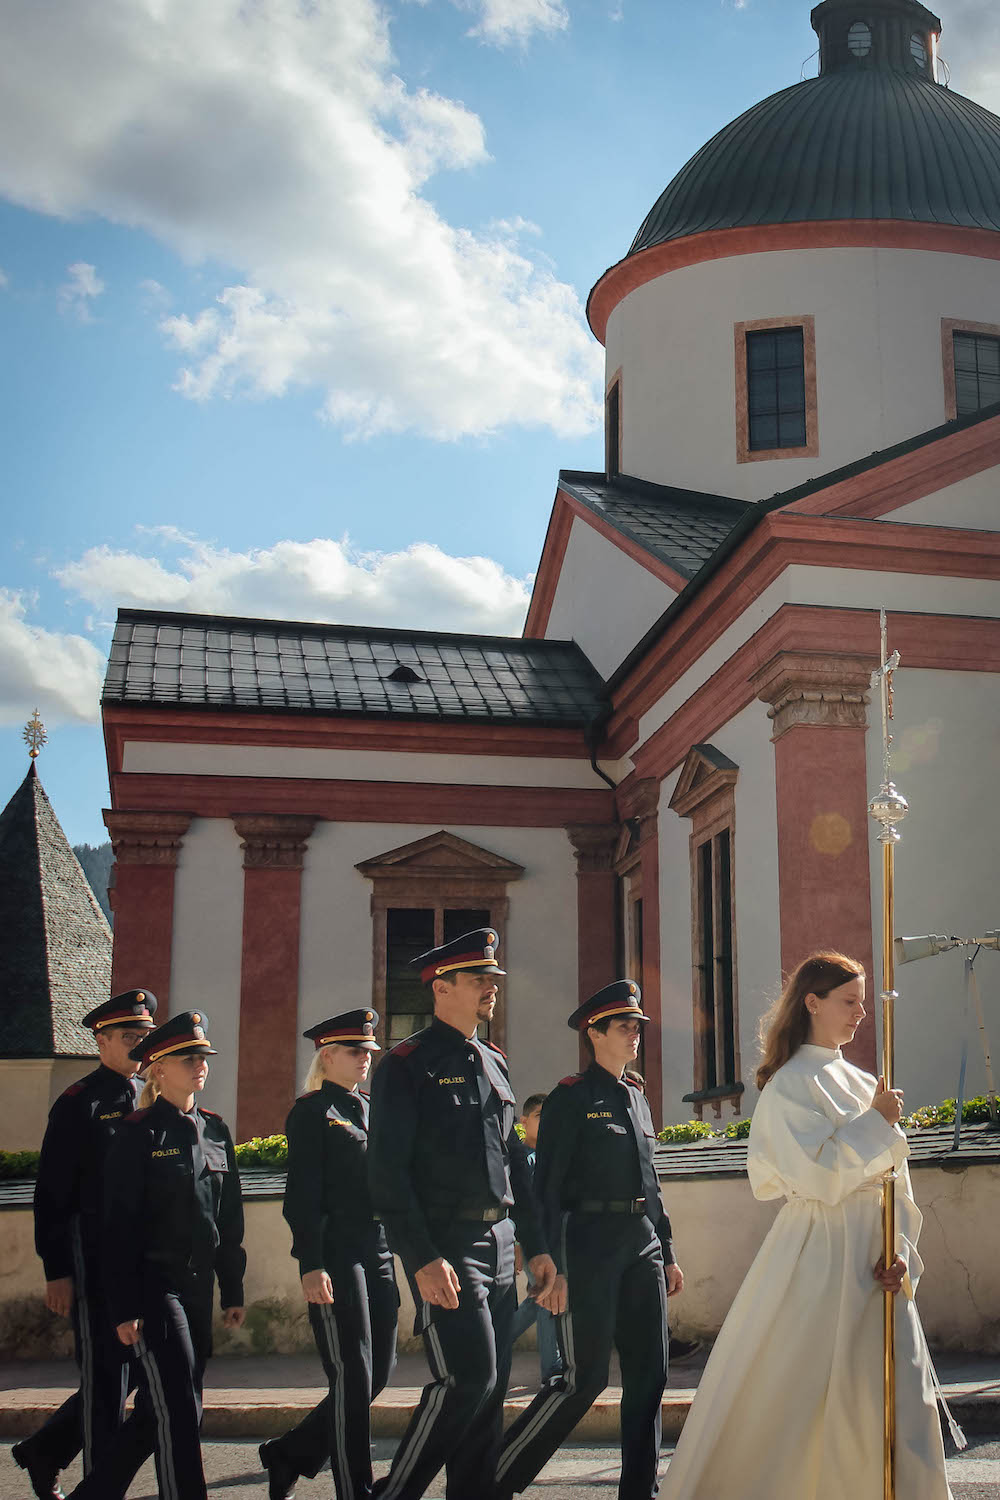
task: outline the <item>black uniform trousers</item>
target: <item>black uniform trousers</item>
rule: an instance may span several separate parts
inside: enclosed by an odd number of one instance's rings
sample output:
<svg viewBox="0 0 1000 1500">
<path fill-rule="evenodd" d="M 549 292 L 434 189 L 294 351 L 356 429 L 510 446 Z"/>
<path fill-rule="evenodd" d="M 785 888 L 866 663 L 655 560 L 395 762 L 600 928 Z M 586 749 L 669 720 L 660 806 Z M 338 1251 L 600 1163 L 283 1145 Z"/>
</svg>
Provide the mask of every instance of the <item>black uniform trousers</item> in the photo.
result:
<svg viewBox="0 0 1000 1500">
<path fill-rule="evenodd" d="M 101 1274 L 82 1253 L 78 1227 L 74 1227 L 74 1302 L 72 1312 L 76 1360 L 80 1375 L 80 1387 L 19 1449 L 24 1458 L 57 1471 L 68 1468 L 82 1448 L 84 1473 L 88 1474 L 106 1453 L 124 1420 L 126 1397 L 136 1385 L 136 1373 L 127 1351 L 118 1340 L 105 1301 L 100 1294 Z M 108 1491 L 105 1500 L 115 1500 L 116 1491 Z"/>
<path fill-rule="evenodd" d="M 510 1374 L 513 1318 L 516 1310 L 513 1222 L 508 1218 L 494 1225 L 453 1221 L 447 1227 L 431 1226 L 440 1254 L 453 1265 L 460 1283 L 459 1308 L 450 1310 L 423 1302 L 412 1274 L 408 1274 L 433 1380 L 426 1386 L 394 1458 L 388 1478 L 377 1482 L 374 1492 L 381 1500 L 418 1500 L 444 1464 L 447 1471 L 446 1500 L 479 1500 L 485 1493 L 501 1447 L 503 1405 Z"/>
<path fill-rule="evenodd" d="M 200 1442 L 204 1369 L 211 1351 L 214 1273 L 189 1270 L 168 1273 L 167 1268 L 151 1267 L 143 1293 L 142 1325 L 138 1344 L 132 1349 L 144 1401 L 139 1402 L 97 1467 L 72 1493 L 70 1500 L 101 1500 L 124 1492 L 150 1453 L 155 1453 L 160 1500 L 207 1500 Z"/>
<path fill-rule="evenodd" d="M 370 1224 L 339 1236 L 335 1250 L 331 1247 L 326 1268 L 333 1286 L 334 1305 L 308 1304 L 309 1317 L 329 1386 L 329 1394 L 302 1422 L 272 1445 L 272 1450 L 300 1475 L 314 1477 L 329 1458 L 339 1500 L 365 1500 L 372 1494 L 372 1479 L 369 1406 L 387 1383 L 395 1361 L 398 1298 L 392 1260 L 380 1225 Z"/>
<path fill-rule="evenodd" d="M 661 1432 L 661 1402 L 668 1371 L 667 1295 L 661 1245 L 647 1217 L 572 1213 L 561 1216 L 562 1263 L 568 1282 L 568 1311 L 556 1320 L 565 1371 L 547 1384 L 507 1432 L 496 1473 L 496 1494 L 502 1498 L 526 1489 L 607 1385 L 612 1346 L 618 1350 L 622 1379 L 621 1424 L 622 1465 L 618 1500 L 650 1500 L 658 1491 L 657 1471 Z"/>
</svg>

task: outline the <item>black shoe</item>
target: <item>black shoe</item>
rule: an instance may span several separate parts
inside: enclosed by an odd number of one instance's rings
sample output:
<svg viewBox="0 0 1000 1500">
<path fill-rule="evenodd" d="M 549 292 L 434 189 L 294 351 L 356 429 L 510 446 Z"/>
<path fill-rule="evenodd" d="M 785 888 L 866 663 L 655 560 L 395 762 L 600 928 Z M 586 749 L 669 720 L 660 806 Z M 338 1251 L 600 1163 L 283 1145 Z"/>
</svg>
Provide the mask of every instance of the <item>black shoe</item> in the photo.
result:
<svg viewBox="0 0 1000 1500">
<path fill-rule="evenodd" d="M 702 1340 L 685 1341 L 672 1338 L 669 1341 L 669 1361 L 672 1365 L 686 1362 L 692 1358 L 703 1348 Z"/>
<path fill-rule="evenodd" d="M 60 1486 L 58 1478 L 59 1469 L 53 1469 L 50 1465 L 33 1461 L 30 1456 L 24 1453 L 24 1444 L 18 1443 L 13 1446 L 11 1452 L 16 1463 L 27 1475 L 35 1496 L 40 1500 L 65 1500 L 64 1493 Z"/>
<path fill-rule="evenodd" d="M 261 1443 L 258 1450 L 261 1464 L 268 1474 L 269 1488 L 269 1500 L 294 1500 L 295 1485 L 299 1476 L 297 1471 L 289 1465 L 276 1450 L 275 1439 Z"/>
</svg>

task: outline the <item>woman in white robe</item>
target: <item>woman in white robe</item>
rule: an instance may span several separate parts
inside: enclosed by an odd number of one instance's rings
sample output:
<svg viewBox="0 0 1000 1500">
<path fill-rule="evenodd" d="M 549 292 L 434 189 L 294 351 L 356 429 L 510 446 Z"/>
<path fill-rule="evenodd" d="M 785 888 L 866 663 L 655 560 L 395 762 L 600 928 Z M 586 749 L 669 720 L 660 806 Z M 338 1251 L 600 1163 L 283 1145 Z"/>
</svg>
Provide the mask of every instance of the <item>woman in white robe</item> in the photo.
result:
<svg viewBox="0 0 1000 1500">
<path fill-rule="evenodd" d="M 906 1161 L 909 1147 L 898 1125 L 903 1099 L 840 1055 L 864 1016 L 864 967 L 840 954 L 820 953 L 801 964 L 762 1024 L 761 1095 L 753 1116 L 748 1157 L 749 1182 L 757 1199 L 786 1199 L 736 1297 L 708 1362 L 661 1492 L 663 1500 L 874 1500 L 882 1498 L 882 1355 L 883 1287 L 900 1291 L 896 1303 L 897 1422 L 897 1493 L 906 1500 L 950 1500 L 933 1374 L 912 1293 L 922 1268 L 916 1249 L 921 1217 L 913 1199 Z M 897 1262 L 885 1273 L 881 1260 L 881 1181 L 896 1169 Z"/>
</svg>

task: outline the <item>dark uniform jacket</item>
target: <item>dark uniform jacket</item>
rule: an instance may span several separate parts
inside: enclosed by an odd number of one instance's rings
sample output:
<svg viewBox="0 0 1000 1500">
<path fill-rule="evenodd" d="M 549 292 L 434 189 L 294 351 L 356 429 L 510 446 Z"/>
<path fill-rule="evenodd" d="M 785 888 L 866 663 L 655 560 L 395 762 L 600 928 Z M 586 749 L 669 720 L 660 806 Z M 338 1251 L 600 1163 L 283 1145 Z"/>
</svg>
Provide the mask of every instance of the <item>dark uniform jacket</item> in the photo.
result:
<svg viewBox="0 0 1000 1500">
<path fill-rule="evenodd" d="M 562 1272 L 559 1225 L 564 1211 L 600 1212 L 598 1204 L 622 1204 L 644 1200 L 645 1212 L 662 1244 L 665 1265 L 673 1263 L 670 1221 L 663 1208 L 653 1164 L 655 1132 L 649 1106 L 639 1087 L 627 1081 L 620 1081 L 594 1061 L 586 1071 L 562 1080 L 547 1097 L 541 1113 L 534 1182 L 554 1260 Z"/>
<path fill-rule="evenodd" d="M 80 1274 L 74 1252 L 81 1249 L 86 1263 L 97 1261 L 100 1245 L 105 1160 L 116 1131 L 123 1119 L 136 1109 L 137 1083 L 102 1065 L 70 1087 L 53 1103 L 42 1145 L 34 1198 L 35 1244 L 48 1281 Z"/>
<path fill-rule="evenodd" d="M 525 1153 L 514 1131 L 515 1104 L 504 1054 L 490 1043 L 468 1038 L 436 1017 L 429 1026 L 387 1053 L 374 1074 L 368 1164 L 374 1206 L 386 1225 L 389 1243 L 412 1271 L 442 1256 L 436 1236 L 454 1221 L 457 1210 L 512 1208 L 518 1238 L 528 1260 L 547 1249 L 538 1219 Z"/>
<path fill-rule="evenodd" d="M 345 1249 L 360 1226 L 370 1226 L 375 1216 L 369 1189 L 366 1158 L 368 1142 L 369 1101 L 367 1096 L 325 1080 L 321 1088 L 297 1099 L 285 1123 L 288 1142 L 288 1167 L 283 1213 L 294 1235 L 292 1253 L 299 1262 L 300 1275 L 331 1267 L 338 1245 Z"/>
<path fill-rule="evenodd" d="M 232 1139 L 221 1116 L 197 1106 L 187 1115 L 161 1096 L 148 1108 L 134 1112 L 125 1120 L 108 1155 L 105 1197 L 106 1293 L 115 1325 L 143 1316 L 143 1288 L 148 1279 L 179 1288 L 191 1271 L 218 1275 L 222 1307 L 242 1306 L 246 1257 L 242 1245 L 244 1225 L 241 1192 Z"/>
</svg>

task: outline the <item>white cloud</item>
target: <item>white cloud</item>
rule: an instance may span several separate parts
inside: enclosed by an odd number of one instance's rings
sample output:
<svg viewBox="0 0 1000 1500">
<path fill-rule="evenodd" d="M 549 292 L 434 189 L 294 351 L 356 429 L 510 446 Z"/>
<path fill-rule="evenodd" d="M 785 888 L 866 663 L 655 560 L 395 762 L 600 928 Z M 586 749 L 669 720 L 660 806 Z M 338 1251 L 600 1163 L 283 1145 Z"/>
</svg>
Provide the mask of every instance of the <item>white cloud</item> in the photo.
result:
<svg viewBox="0 0 1000 1500">
<path fill-rule="evenodd" d="M 93 301 L 105 291 L 105 283 L 97 276 L 95 265 L 80 261 L 69 265 L 67 269 L 69 280 L 58 288 L 58 299 L 60 308 L 63 312 L 75 315 L 80 321 L 89 322 L 93 320 L 91 308 Z"/>
<path fill-rule="evenodd" d="M 385 12 L 369 0 L 129 0 L 8 0 L 0 65 L 0 193 L 32 209 L 62 216 L 93 214 L 150 232 L 188 258 L 234 269 L 215 278 L 215 300 L 164 321 L 164 331 L 184 357 L 177 385 L 189 397 L 279 396 L 294 388 L 319 389 L 324 416 L 358 434 L 415 429 L 444 439 L 522 424 L 578 435 L 596 422 L 601 353 L 587 334 L 578 294 L 506 233 L 448 223 L 421 192 L 426 181 L 442 170 L 481 170 L 488 161 L 482 120 L 461 102 L 409 87 L 394 74 Z M 480 34 L 498 40 L 565 23 L 558 0 L 477 0 Z"/>
<path fill-rule="evenodd" d="M 941 55 L 950 68 L 952 85 L 957 92 L 970 96 L 992 110 L 1000 112 L 1000 12 L 994 0 L 950 0 L 947 10 L 942 12 L 944 24 L 940 47 Z"/>
<path fill-rule="evenodd" d="M 502 46 L 525 42 L 536 32 L 549 33 L 565 29 L 569 23 L 569 15 L 563 0 L 478 0 L 474 7 L 479 13 L 479 19 L 471 34 L 495 45 Z"/>
<path fill-rule="evenodd" d="M 415 620 L 424 628 L 514 635 L 522 628 L 530 592 L 530 578 L 516 579 L 487 557 L 454 557 L 423 541 L 392 553 L 360 553 L 345 540 L 280 541 L 270 548 L 235 553 L 167 527 L 156 532 L 167 560 L 134 551 L 95 547 L 54 574 L 63 587 L 101 611 L 117 606 L 160 607 L 176 610 L 377 625 L 412 625 Z"/>
<path fill-rule="evenodd" d="M 29 600 L 17 592 L 0 588 L 0 722 L 7 725 L 25 722 L 36 706 L 48 724 L 59 722 L 92 722 L 97 721 L 105 655 L 83 636 L 50 631 L 28 621 Z"/>
</svg>

